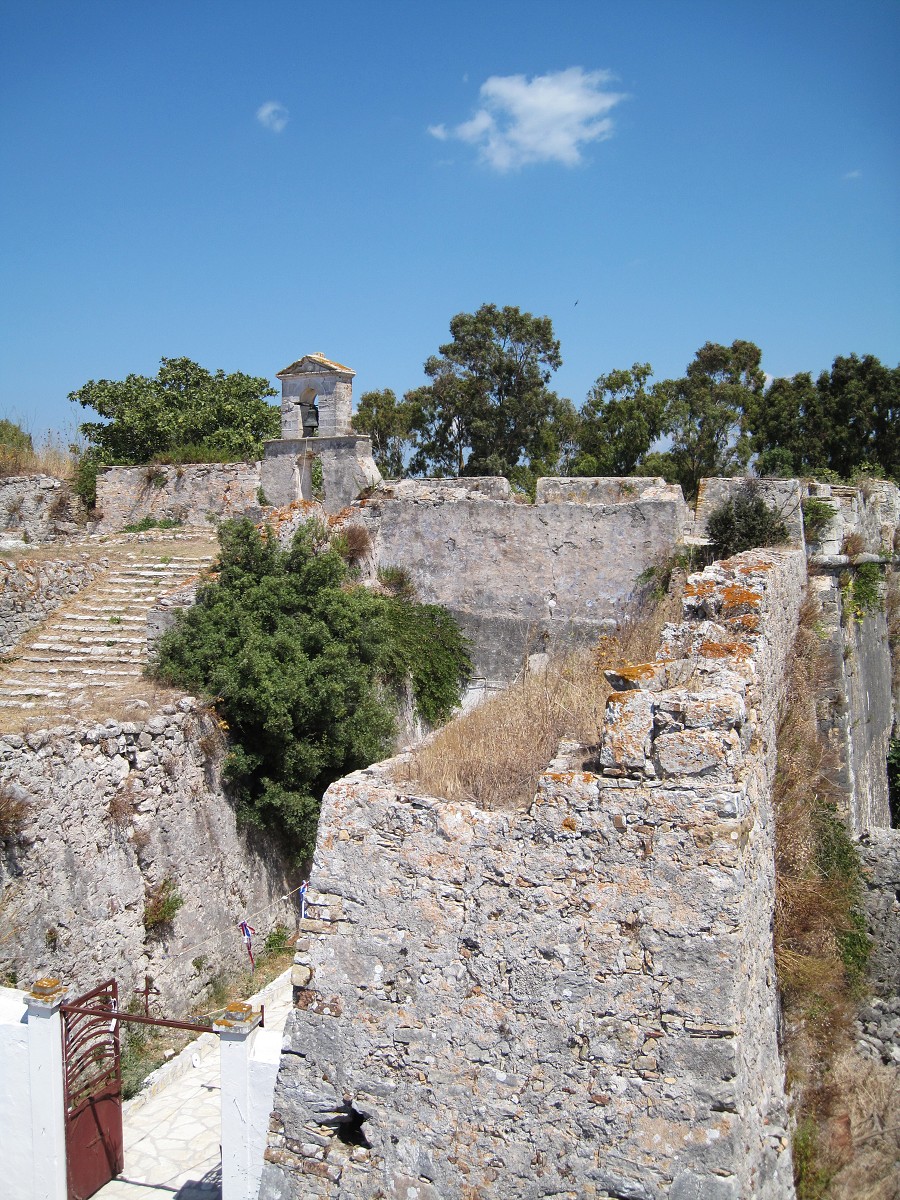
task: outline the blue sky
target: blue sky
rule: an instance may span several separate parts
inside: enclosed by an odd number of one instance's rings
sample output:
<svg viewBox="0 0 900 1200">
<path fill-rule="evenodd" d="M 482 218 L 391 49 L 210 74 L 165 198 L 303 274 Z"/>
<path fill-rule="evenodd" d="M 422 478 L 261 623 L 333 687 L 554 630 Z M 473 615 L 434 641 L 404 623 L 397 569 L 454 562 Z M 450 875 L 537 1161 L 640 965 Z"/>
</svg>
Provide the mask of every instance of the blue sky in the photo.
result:
<svg viewBox="0 0 900 1200">
<path fill-rule="evenodd" d="M 422 363 L 447 337 L 450 316 L 489 301 L 551 316 L 565 359 L 553 386 L 579 404 L 598 374 L 639 360 L 652 362 L 657 377 L 679 374 L 703 341 L 755 340 L 771 375 L 826 368 L 837 354 L 872 353 L 893 365 L 900 360 L 898 75 L 900 4 L 643 0 L 356 2 L 189 1 L 6 3 L 0 28 L 0 413 L 22 421 L 36 434 L 89 416 L 65 398 L 86 379 L 155 373 L 160 357 L 186 355 L 207 366 L 270 376 L 307 351 L 320 351 L 357 369 L 356 391 L 391 386 L 399 393 L 423 381 Z"/>
</svg>

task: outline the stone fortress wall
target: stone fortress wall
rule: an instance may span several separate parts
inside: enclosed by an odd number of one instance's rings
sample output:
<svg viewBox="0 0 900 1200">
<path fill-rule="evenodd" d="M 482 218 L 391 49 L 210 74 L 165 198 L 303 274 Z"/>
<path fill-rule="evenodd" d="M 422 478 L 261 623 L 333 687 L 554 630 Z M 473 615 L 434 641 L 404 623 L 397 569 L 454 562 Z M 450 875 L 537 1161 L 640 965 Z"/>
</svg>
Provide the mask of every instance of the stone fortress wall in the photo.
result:
<svg viewBox="0 0 900 1200">
<path fill-rule="evenodd" d="M 295 1035 L 321 1037 L 313 1052 L 341 1065 L 326 1087 L 290 1080 L 289 1067 L 303 1063 L 299 1041 L 285 1057 L 283 1090 L 270 1146 L 269 1195 L 293 1195 L 292 1163 L 312 1195 L 365 1196 L 379 1178 L 388 1196 L 478 1195 L 449 1150 L 438 1166 L 418 1150 L 421 1120 L 440 1145 L 474 1140 L 487 1192 L 512 1169 L 565 1195 L 720 1197 L 752 1194 L 784 1195 L 783 1096 L 770 1034 L 772 983 L 762 933 L 771 901 L 767 801 L 773 743 L 767 735 L 778 698 L 783 645 L 796 608 L 791 564 L 804 556 L 790 550 L 773 556 L 771 571 L 746 578 L 765 615 L 760 637 L 739 636 L 708 680 L 728 694 L 704 718 L 686 681 L 656 672 L 637 690 L 625 679 L 605 735 L 605 770 L 563 760 L 549 767 L 530 813 L 484 813 L 398 792 L 380 767 L 334 786 L 327 799 L 314 881 L 320 905 L 296 970 L 305 981 Z M 176 950 L 202 922 L 221 932 L 221 963 L 234 953 L 232 901 L 217 901 L 202 888 L 212 861 L 237 909 L 270 902 L 285 884 L 267 876 L 258 850 L 242 843 L 197 734 L 182 727 L 192 713 L 169 712 L 134 726 L 39 732 L 1 746 L 0 781 L 25 790 L 35 809 L 23 840 L 2 846 L 7 881 L 38 900 L 15 920 L 27 940 L 28 970 L 55 970 L 52 945 L 67 946 L 90 983 L 107 963 L 125 979 L 152 973 L 173 999 L 196 995 L 201 985 L 160 940 L 144 938 L 141 896 L 173 870 L 184 899 L 203 898 L 175 919 Z M 683 543 L 702 538 L 708 510 L 741 481 L 705 481 L 696 513 L 662 480 L 541 480 L 535 505 L 517 503 L 503 480 L 397 481 L 345 505 L 325 505 L 333 524 L 365 524 L 374 543 L 369 567 L 407 565 L 423 599 L 447 604 L 473 638 L 482 685 L 508 683 L 529 653 L 593 638 L 616 618 L 640 575 Z M 891 484 L 864 490 L 810 485 L 836 512 L 810 559 L 811 585 L 823 598 L 823 629 L 834 647 L 832 693 L 818 716 L 844 764 L 848 816 L 864 843 L 872 928 L 888 947 L 899 939 L 898 832 L 887 829 L 884 754 L 891 718 L 887 631 L 880 617 L 847 623 L 839 602 L 846 536 L 859 531 L 867 547 L 853 561 L 886 561 L 894 542 L 900 494 Z M 153 515 L 205 526 L 211 514 L 262 516 L 259 464 L 212 464 L 201 468 L 113 469 L 99 479 L 108 529 Z M 10 566 L 0 598 L 12 639 L 81 578 L 75 565 Z M 884 1003 L 866 1030 L 883 1055 L 900 1054 L 888 968 L 878 968 Z M 732 616 L 703 608 L 701 593 L 689 618 L 703 645 L 716 643 Z M 767 485 L 802 546 L 796 480 Z M 710 1019 L 703 988 L 711 987 L 722 1012 L 750 1013 L 765 1036 L 753 1041 L 740 1021 Z M 141 795 L 133 824 L 109 822 L 110 801 L 124 786 Z M 333 1133 L 353 1126 L 364 1109 L 368 1148 Z M 718 575 L 707 573 L 712 606 L 737 581 Z M 499 1005 L 510 1013 L 512 1035 L 490 1025 Z M 735 928 L 736 912 L 754 933 L 745 946 Z M 340 1009 L 365 1015 L 348 1033 Z M 385 1066 L 401 1074 L 396 1089 L 377 1073 Z M 459 1024 L 445 1030 L 435 996 Z M 459 1137 L 450 1116 L 433 1114 L 460 1105 Z M 83 826 L 88 835 L 73 851 L 68 834 Z M 663 996 L 672 997 L 674 1019 L 663 1022 Z M 714 806 L 737 795 L 733 815 Z M 91 913 L 82 933 L 70 917 Z M 90 936 L 98 920 L 101 956 Z M 549 1176 L 554 1155 L 565 1170 Z"/>
<path fill-rule="evenodd" d="M 286 1033 L 261 1198 L 289 1197 L 514 1197 L 577 1196 L 729 1200 L 792 1196 L 787 1114 L 779 1056 L 771 927 L 774 899 L 772 789 L 777 714 L 805 576 L 803 551 L 750 552 L 692 578 L 682 625 L 667 628 L 658 663 L 616 678 L 597 763 L 564 743 L 528 811 L 490 812 L 414 794 L 392 780 L 390 762 L 347 777 L 326 793 L 311 883 L 311 919 L 302 927 L 297 1008 Z M 340 1135 L 360 1123 L 365 1142 Z"/>
<path fill-rule="evenodd" d="M 269 838 L 237 831 L 233 806 L 223 794 L 218 773 L 224 739 L 200 702 L 187 698 L 139 721 L 41 729 L 24 735 L 0 734 L 0 792 L 28 806 L 22 831 L 0 842 L 0 875 L 3 932 L 0 936 L 0 974 L 27 984 L 40 975 L 63 976 L 73 989 L 83 990 L 116 976 L 126 1000 L 149 973 L 161 993 L 160 1002 L 168 1012 L 183 1012 L 203 997 L 205 987 L 217 973 L 246 966 L 246 954 L 237 926 L 244 918 L 265 909 L 257 925 L 263 933 L 279 920 L 293 929 L 297 904 L 279 899 L 289 888 L 287 869 Z M 147 897 L 167 879 L 184 903 L 171 922 L 148 931 L 143 923 Z"/>
</svg>

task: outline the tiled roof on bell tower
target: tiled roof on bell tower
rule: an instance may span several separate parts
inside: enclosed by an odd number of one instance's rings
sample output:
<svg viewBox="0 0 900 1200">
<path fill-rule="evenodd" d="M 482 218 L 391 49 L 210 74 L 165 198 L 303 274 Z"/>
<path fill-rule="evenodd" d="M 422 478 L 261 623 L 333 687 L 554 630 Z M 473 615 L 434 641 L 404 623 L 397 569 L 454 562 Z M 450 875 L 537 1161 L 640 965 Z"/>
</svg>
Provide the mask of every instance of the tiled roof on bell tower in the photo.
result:
<svg viewBox="0 0 900 1200">
<path fill-rule="evenodd" d="M 322 353 L 311 353 L 304 356 L 277 373 L 277 378 L 307 374 L 336 373 L 351 377 L 355 376 L 355 372 L 347 366 L 328 359 Z"/>
</svg>

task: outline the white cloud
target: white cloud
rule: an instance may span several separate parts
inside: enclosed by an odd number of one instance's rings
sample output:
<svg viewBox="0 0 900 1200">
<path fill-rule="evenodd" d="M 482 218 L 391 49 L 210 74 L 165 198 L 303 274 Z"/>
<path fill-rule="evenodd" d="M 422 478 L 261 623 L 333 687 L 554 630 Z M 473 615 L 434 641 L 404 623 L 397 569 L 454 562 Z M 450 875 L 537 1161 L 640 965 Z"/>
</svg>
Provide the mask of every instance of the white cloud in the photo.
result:
<svg viewBox="0 0 900 1200">
<path fill-rule="evenodd" d="M 256 113 L 256 117 L 260 124 L 271 131 L 277 133 L 282 132 L 286 126 L 289 116 L 287 108 L 278 101 L 270 100 L 260 106 Z"/>
<path fill-rule="evenodd" d="M 862 174 L 861 170 L 856 169 L 845 173 L 842 177 L 845 180 L 854 180 L 860 178 Z"/>
<path fill-rule="evenodd" d="M 428 133 L 442 141 L 454 137 L 478 147 L 481 159 L 498 171 L 508 171 L 530 163 L 555 162 L 571 167 L 580 163 L 582 145 L 611 137 L 613 123 L 609 113 L 626 95 L 603 89 L 613 78 L 609 72 L 601 70 L 587 72 L 578 66 L 528 79 L 524 75 L 492 76 L 480 87 L 481 106 L 471 119 L 449 129 L 443 124 L 429 126 Z"/>
</svg>

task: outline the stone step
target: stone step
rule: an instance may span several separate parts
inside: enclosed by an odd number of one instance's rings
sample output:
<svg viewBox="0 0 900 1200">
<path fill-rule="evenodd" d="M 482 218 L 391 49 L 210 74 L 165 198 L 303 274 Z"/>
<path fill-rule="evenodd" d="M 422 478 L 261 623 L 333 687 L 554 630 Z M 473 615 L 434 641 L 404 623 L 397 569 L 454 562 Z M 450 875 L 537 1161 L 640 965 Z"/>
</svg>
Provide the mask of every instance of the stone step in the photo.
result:
<svg viewBox="0 0 900 1200">
<path fill-rule="evenodd" d="M 76 665 L 65 668 L 44 668 L 27 671 L 18 671 L 4 679 L 3 686 L 24 686 L 40 682 L 50 686 L 62 679 L 76 677 L 87 683 L 96 678 L 124 680 L 138 678 L 142 673 L 140 667 L 130 668 L 123 664 L 112 664 L 101 668 Z"/>
</svg>

